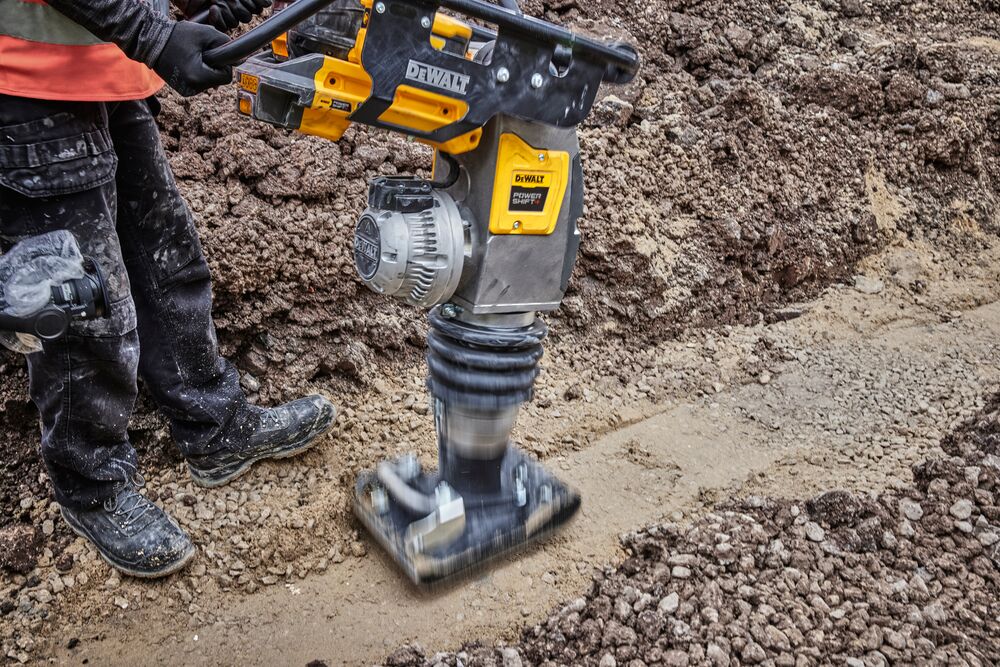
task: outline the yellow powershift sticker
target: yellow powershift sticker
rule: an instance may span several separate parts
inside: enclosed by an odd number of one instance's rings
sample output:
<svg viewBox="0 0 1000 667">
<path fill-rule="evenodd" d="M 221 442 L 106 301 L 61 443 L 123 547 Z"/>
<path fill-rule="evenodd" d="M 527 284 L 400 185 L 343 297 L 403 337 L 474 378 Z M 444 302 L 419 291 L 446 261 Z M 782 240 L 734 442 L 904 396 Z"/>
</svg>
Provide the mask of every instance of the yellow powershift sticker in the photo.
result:
<svg viewBox="0 0 1000 667">
<path fill-rule="evenodd" d="M 500 137 L 490 228 L 492 234 L 548 235 L 554 232 L 568 185 L 570 161 L 569 154 L 561 151 L 550 151 L 533 148 L 515 135 L 507 133 Z"/>
</svg>

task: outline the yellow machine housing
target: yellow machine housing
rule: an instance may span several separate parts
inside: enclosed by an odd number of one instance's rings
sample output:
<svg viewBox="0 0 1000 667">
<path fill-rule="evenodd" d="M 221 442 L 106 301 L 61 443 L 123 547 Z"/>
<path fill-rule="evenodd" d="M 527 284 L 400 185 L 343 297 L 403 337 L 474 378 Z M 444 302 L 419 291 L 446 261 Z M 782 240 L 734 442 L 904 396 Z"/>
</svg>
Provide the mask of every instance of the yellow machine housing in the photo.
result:
<svg viewBox="0 0 1000 667">
<path fill-rule="evenodd" d="M 352 123 L 348 118 L 371 94 L 372 80 L 360 61 L 367 30 L 363 27 L 358 32 L 355 44 L 344 60 L 326 55 L 314 78 L 315 93 L 310 107 L 304 109 L 298 131 L 337 142 Z M 423 132 L 435 130 L 463 119 L 468 112 L 468 104 L 462 100 L 410 86 L 400 86 L 391 107 L 382 114 L 379 120 L 397 127 L 404 135 L 408 129 Z M 435 15 L 430 40 L 433 47 L 443 51 L 448 47 L 461 48 L 467 58 L 474 56 L 467 51 L 473 32 L 468 24 L 439 12 Z M 480 128 L 445 142 L 420 141 L 450 154 L 461 154 L 477 148 L 483 134 Z M 283 35 L 272 41 L 272 51 L 275 57 L 282 59 L 288 58 L 287 37 Z M 259 83 L 254 76 L 242 75 L 239 84 L 244 91 L 256 96 Z M 359 0 L 366 11 L 363 26 L 367 25 L 373 0 Z M 239 111 L 245 115 L 252 115 L 251 100 L 240 104 Z"/>
</svg>

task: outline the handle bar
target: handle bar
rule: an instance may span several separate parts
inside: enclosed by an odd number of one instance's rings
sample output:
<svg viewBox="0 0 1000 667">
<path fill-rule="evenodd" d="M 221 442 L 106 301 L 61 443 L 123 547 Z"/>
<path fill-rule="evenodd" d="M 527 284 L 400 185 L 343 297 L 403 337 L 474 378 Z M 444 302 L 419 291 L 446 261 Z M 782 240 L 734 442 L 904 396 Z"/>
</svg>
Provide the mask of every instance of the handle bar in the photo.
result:
<svg viewBox="0 0 1000 667">
<path fill-rule="evenodd" d="M 497 25 L 500 30 L 509 29 L 544 42 L 564 46 L 605 63 L 609 67 L 604 79 L 615 82 L 627 82 L 637 73 L 639 65 L 639 55 L 629 45 L 604 43 L 572 32 L 564 28 L 479 0 L 436 0 L 436 5 Z M 331 4 L 335 0 L 298 0 L 250 31 L 226 44 L 204 53 L 204 61 L 211 66 L 235 65 L 243 61 L 264 47 L 274 39 Z"/>
<path fill-rule="evenodd" d="M 335 0 L 297 0 L 282 11 L 275 14 L 252 30 L 226 44 L 210 50 L 204 54 L 204 62 L 213 67 L 239 64 L 264 47 L 277 37 L 296 25 L 309 18 L 331 4 Z"/>
</svg>

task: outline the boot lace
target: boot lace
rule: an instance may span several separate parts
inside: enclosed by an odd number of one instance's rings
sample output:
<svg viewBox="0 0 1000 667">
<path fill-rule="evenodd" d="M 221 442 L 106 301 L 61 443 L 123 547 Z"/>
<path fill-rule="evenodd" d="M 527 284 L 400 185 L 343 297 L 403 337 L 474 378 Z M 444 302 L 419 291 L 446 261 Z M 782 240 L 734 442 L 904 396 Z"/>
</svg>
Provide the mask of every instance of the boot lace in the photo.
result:
<svg viewBox="0 0 1000 667">
<path fill-rule="evenodd" d="M 131 484 L 114 498 L 110 498 L 104 502 L 104 509 L 116 517 L 122 518 L 122 527 L 129 527 L 152 509 L 152 504 L 143 496 L 138 491 L 145 486 L 145 481 L 141 474 L 136 473 L 131 480 Z"/>
<path fill-rule="evenodd" d="M 261 426 L 266 430 L 271 430 L 283 427 L 285 425 L 286 419 L 285 411 L 277 409 L 268 409 L 263 412 L 261 416 Z"/>
</svg>

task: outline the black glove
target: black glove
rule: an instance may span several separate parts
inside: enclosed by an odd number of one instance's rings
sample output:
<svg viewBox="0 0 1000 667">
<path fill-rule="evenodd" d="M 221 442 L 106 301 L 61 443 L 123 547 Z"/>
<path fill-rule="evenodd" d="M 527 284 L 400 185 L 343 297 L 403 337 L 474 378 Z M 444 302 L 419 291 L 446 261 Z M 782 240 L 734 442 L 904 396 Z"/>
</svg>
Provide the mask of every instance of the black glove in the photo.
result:
<svg viewBox="0 0 1000 667">
<path fill-rule="evenodd" d="M 212 67 L 204 62 L 204 53 L 229 41 L 226 35 L 209 26 L 186 21 L 181 21 L 176 23 L 153 68 L 156 73 L 172 88 L 185 97 L 189 97 L 209 89 L 230 83 L 233 77 L 231 65 Z"/>
<path fill-rule="evenodd" d="M 186 17 L 190 19 L 199 15 L 199 22 L 212 26 L 221 31 L 229 32 L 243 23 L 249 23 L 253 16 L 261 14 L 264 9 L 271 6 L 273 0 L 175 0 L 175 3 Z M 200 18 L 201 13 L 208 11 L 207 18 Z"/>
</svg>

